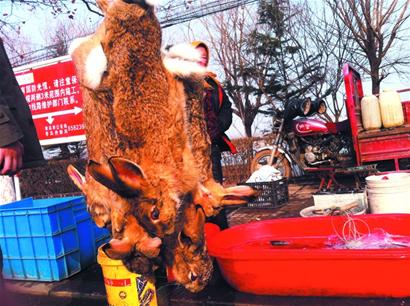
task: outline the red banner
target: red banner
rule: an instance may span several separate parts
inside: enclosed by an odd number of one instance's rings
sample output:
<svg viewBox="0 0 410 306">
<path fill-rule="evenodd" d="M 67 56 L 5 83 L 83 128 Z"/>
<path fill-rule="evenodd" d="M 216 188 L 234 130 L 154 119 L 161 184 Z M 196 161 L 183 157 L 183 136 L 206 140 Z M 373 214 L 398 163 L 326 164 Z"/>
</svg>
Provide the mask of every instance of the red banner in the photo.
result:
<svg viewBox="0 0 410 306">
<path fill-rule="evenodd" d="M 65 56 L 57 59 L 36 64 L 20 67 L 15 69 L 16 77 L 29 105 L 40 141 L 41 145 L 47 145 L 79 141 L 85 139 L 85 135 L 82 111 L 82 100 L 78 81 L 76 75 L 74 66 L 69 56 Z"/>
</svg>

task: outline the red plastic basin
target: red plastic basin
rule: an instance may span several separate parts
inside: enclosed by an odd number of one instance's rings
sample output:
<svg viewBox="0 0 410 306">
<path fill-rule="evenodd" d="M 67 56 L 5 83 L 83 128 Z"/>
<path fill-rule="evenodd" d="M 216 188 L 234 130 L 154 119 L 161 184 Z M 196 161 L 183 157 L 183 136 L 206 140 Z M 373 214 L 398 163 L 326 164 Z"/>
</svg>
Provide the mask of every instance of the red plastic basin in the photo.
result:
<svg viewBox="0 0 410 306">
<path fill-rule="evenodd" d="M 277 219 L 241 225 L 220 232 L 211 237 L 207 244 L 210 255 L 216 258 L 223 275 L 227 282 L 239 291 L 263 295 L 300 296 L 403 297 L 410 296 L 410 248 L 372 249 L 357 250 L 347 249 L 333 249 L 325 246 L 328 237 L 342 232 L 342 228 L 347 219 L 343 217 L 318 217 L 316 218 L 303 218 Z M 381 229 L 390 234 L 406 236 L 410 238 L 410 214 L 360 215 L 353 218 L 365 221 L 371 231 Z M 368 228 L 361 221 L 355 221 L 359 231 L 367 232 Z M 272 241 L 287 241 L 288 245 L 272 245 Z"/>
</svg>

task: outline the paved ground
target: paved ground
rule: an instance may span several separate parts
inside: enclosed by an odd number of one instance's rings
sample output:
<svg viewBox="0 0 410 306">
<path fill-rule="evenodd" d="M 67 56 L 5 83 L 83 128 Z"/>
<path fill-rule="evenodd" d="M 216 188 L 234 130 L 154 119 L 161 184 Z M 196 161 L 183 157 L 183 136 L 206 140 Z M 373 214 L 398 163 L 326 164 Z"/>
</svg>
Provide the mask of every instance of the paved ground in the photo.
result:
<svg viewBox="0 0 410 306">
<path fill-rule="evenodd" d="M 182 287 L 167 283 L 164 273 L 160 271 L 157 276 L 157 295 L 160 306 L 211 305 L 272 305 L 291 306 L 295 305 L 318 306 L 331 306 L 370 305 L 375 306 L 390 305 L 399 306 L 410 305 L 410 299 L 383 299 L 345 298 L 297 297 L 285 297 L 259 296 L 237 292 L 231 287 L 216 273 L 214 278 L 206 289 L 198 294 L 191 294 Z M 6 282 L 8 299 L 0 292 L 0 305 L 9 306 L 55 306 L 107 305 L 104 286 L 100 267 L 96 264 L 69 279 L 58 282 L 50 283 L 11 281 Z M 228 213 L 229 226 L 233 226 L 245 223 L 275 218 L 298 217 L 301 209 L 313 205 L 312 193 L 316 191 L 318 182 L 300 182 L 296 184 L 289 184 L 289 203 L 279 208 L 271 209 L 261 209 L 241 207 Z"/>
<path fill-rule="evenodd" d="M 266 209 L 242 207 L 234 210 L 228 214 L 228 221 L 230 227 L 241 224 L 270 219 L 279 218 L 300 217 L 299 212 L 304 208 L 313 205 L 313 200 L 312 193 L 316 192 L 318 184 L 305 182 L 303 183 L 293 184 L 289 184 L 289 202 L 284 206 L 272 209 Z"/>
</svg>

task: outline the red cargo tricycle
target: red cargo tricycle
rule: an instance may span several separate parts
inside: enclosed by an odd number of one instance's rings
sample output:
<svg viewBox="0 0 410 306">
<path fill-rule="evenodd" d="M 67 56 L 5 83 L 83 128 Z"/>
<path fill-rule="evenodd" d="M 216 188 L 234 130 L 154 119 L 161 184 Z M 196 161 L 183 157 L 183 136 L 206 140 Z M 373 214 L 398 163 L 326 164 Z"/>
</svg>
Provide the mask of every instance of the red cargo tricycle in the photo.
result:
<svg viewBox="0 0 410 306">
<path fill-rule="evenodd" d="M 363 96 L 363 89 L 360 74 L 348 64 L 344 64 L 343 70 L 346 93 L 346 106 L 348 119 L 337 123 L 325 121 L 311 115 L 325 111 L 325 106 L 322 100 L 314 101 L 299 99 L 290 101 L 282 112 L 275 112 L 274 132 L 277 134 L 273 145 L 259 149 L 252 161 L 251 168 L 252 173 L 264 164 L 271 164 L 281 171 L 283 177 L 291 177 L 295 169 L 301 169 L 306 172 L 317 172 L 321 178 L 320 190 L 325 186 L 328 190 L 335 181 L 335 174 L 354 174 L 357 181 L 359 173 L 366 174 L 377 171 L 402 170 L 410 169 L 410 101 L 402 102 L 405 120 L 405 125 L 394 128 L 365 131 L 362 125 L 360 102 Z M 406 89 L 397 92 L 402 93 L 410 90 Z"/>
</svg>

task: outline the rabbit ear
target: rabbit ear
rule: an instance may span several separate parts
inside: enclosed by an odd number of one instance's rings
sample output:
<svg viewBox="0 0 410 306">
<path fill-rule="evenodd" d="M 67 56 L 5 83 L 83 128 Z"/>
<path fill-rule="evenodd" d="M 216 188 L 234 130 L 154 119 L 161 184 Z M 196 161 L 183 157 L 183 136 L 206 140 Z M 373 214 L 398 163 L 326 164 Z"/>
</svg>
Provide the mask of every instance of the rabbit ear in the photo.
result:
<svg viewBox="0 0 410 306">
<path fill-rule="evenodd" d="M 201 207 L 197 207 L 194 205 L 192 205 L 185 210 L 185 218 L 186 218 L 184 226 L 182 233 L 186 235 L 185 236 L 189 237 L 192 243 L 199 245 L 203 244 L 204 240 L 204 233 L 205 215 Z"/>
<path fill-rule="evenodd" d="M 108 188 L 122 196 L 127 197 L 133 197 L 139 194 L 138 190 L 131 190 L 125 186 L 119 181 L 117 180 L 115 175 L 114 175 L 110 166 L 105 164 L 103 165 L 91 160 L 90 160 L 88 164 L 87 169 L 88 173 L 98 182 Z"/>
<path fill-rule="evenodd" d="M 111 157 L 109 160 L 109 165 L 113 174 L 118 182 L 125 188 L 131 191 L 137 192 L 141 190 L 146 183 L 145 177 L 143 172 L 141 168 L 135 163 L 127 159 L 119 157 Z"/>
<path fill-rule="evenodd" d="M 194 244 L 191 238 L 192 237 L 190 237 L 183 232 L 185 231 L 181 231 L 178 235 L 177 238 L 179 243 L 181 247 L 188 247 Z"/>
<path fill-rule="evenodd" d="M 67 167 L 67 171 L 69 176 L 76 186 L 83 192 L 84 192 L 84 190 L 86 183 L 85 177 L 72 165 L 71 164 Z"/>
</svg>

